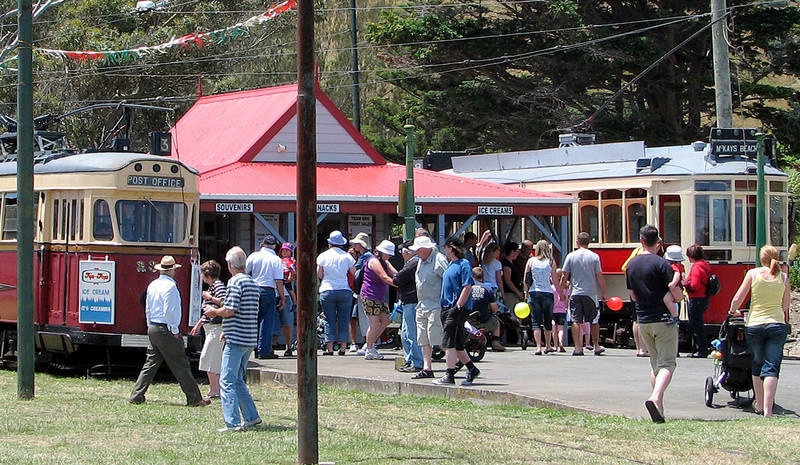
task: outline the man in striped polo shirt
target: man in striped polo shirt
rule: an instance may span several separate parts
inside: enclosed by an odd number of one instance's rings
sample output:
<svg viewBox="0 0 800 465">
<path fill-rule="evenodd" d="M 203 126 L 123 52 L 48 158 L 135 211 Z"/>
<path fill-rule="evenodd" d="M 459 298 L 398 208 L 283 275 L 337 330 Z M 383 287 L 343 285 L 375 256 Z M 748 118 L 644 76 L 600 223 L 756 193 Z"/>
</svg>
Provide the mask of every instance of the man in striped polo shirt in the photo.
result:
<svg viewBox="0 0 800 465">
<path fill-rule="evenodd" d="M 226 253 L 226 262 L 232 276 L 228 282 L 227 293 L 223 308 L 206 310 L 205 314 L 210 317 L 223 316 L 222 336 L 225 340 L 220 377 L 221 399 L 225 427 L 217 431 L 222 432 L 241 431 L 262 423 L 253 400 L 245 383 L 245 370 L 252 351 L 258 340 L 259 285 L 245 272 L 246 262 L 246 253 L 239 247 L 233 247 Z"/>
</svg>

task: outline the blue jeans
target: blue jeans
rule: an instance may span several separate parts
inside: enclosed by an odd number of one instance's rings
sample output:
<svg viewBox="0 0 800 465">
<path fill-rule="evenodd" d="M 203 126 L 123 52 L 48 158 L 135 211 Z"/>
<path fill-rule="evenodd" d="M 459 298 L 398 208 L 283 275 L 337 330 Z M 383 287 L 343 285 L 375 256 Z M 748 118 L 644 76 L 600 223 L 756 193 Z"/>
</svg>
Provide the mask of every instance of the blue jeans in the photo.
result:
<svg viewBox="0 0 800 465">
<path fill-rule="evenodd" d="M 782 323 L 768 323 L 766 324 L 746 327 L 745 332 L 747 345 L 752 354 L 752 375 L 762 378 L 769 377 L 778 378 L 783 355 L 783 347 L 786 341 L 787 333 L 787 326 Z"/>
<path fill-rule="evenodd" d="M 352 304 L 352 292 L 348 289 L 341 290 L 328 290 L 320 293 L 320 302 L 326 320 L 325 329 L 325 342 L 341 342 L 343 348 L 349 339 L 349 326 Z"/>
<path fill-rule="evenodd" d="M 278 319 L 278 315 L 276 307 L 276 297 L 274 288 L 261 287 L 260 291 L 258 321 L 259 323 L 259 335 L 257 349 L 257 355 L 261 356 L 273 354 L 272 344 L 273 336 L 277 328 Z"/>
<path fill-rule="evenodd" d="M 252 351 L 252 347 L 226 343 L 222 357 L 222 366 L 220 376 L 220 394 L 224 421 L 227 427 L 236 427 L 242 425 L 242 419 L 246 422 L 251 422 L 257 419 L 259 415 L 253 400 L 245 383 L 245 370 Z"/>
<path fill-rule="evenodd" d="M 707 296 L 700 298 L 690 298 L 688 301 L 688 315 L 689 327 L 692 337 L 693 352 L 704 356 L 708 355 L 708 342 L 705 331 L 703 317 L 705 312 L 709 306 L 709 300 Z"/>
<path fill-rule="evenodd" d="M 416 310 L 416 303 L 410 303 L 408 304 L 403 304 L 403 318 L 401 330 L 401 338 L 404 354 L 404 358 L 406 362 L 417 368 L 421 368 L 423 364 L 421 349 L 417 341 Z"/>
</svg>

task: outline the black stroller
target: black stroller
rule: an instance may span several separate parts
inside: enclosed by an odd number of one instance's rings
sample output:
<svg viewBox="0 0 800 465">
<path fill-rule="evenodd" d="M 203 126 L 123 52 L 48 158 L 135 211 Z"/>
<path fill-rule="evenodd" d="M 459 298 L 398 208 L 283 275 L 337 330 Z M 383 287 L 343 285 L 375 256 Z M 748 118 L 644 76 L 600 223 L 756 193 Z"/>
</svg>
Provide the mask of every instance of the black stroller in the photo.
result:
<svg viewBox="0 0 800 465">
<path fill-rule="evenodd" d="M 750 405 L 753 399 L 752 395 L 743 399 L 740 393 L 752 393 L 753 386 L 751 374 L 752 362 L 752 356 L 747 347 L 745 336 L 745 318 L 728 316 L 720 328 L 719 338 L 711 344 L 717 349 L 713 352 L 714 376 L 707 377 L 705 383 L 705 403 L 707 407 L 712 407 L 714 394 L 718 392 L 720 387 L 730 392 L 731 398 L 735 400 L 737 406 L 744 407 Z"/>
</svg>

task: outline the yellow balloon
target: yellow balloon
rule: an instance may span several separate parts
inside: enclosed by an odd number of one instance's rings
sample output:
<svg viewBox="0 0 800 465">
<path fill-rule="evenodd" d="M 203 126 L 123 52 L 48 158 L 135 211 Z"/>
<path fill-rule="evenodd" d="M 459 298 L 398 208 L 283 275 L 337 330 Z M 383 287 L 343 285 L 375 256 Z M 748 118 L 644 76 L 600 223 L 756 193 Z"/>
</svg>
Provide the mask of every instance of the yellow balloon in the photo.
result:
<svg viewBox="0 0 800 465">
<path fill-rule="evenodd" d="M 528 303 L 524 302 L 520 302 L 515 305 L 514 310 L 515 315 L 520 319 L 527 318 L 530 314 L 530 307 Z"/>
</svg>

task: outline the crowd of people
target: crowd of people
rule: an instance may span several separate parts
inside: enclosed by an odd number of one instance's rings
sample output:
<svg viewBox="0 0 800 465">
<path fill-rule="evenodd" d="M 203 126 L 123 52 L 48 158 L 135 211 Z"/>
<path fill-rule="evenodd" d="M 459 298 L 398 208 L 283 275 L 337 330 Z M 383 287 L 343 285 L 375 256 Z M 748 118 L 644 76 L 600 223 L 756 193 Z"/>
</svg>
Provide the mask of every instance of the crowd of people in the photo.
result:
<svg viewBox="0 0 800 465">
<path fill-rule="evenodd" d="M 400 334 L 404 364 L 397 368 L 417 380 L 430 379 L 437 385 L 455 385 L 458 370 L 467 368 L 461 386 L 470 386 L 481 373 L 466 351 L 467 327 L 473 325 L 486 330 L 492 351 L 504 352 L 499 312 L 526 302 L 530 311 L 519 324 L 530 325 L 538 356 L 564 350 L 568 314 L 572 322 L 573 356 L 583 356 L 585 348 L 600 357 L 605 350 L 599 342 L 599 309 L 607 294 L 599 256 L 589 249 L 590 234 L 578 233 L 574 249 L 559 267 L 547 240 L 498 243 L 488 231 L 480 239 L 469 231 L 463 238 L 449 237 L 440 247 L 422 227 L 411 242 L 383 240 L 372 250 L 370 237 L 363 232 L 348 240 L 339 230 L 328 234 L 328 248 L 316 257 L 320 309 L 325 323 L 322 356 L 357 354 L 368 360 L 384 359 L 377 349 L 395 303 L 402 314 Z M 226 286 L 220 279 L 222 266 L 212 259 L 201 265 L 202 278 L 208 289 L 202 292 L 202 317 L 189 333 L 206 335 L 198 367 L 207 373 L 210 389 L 204 397 L 192 375 L 180 335 L 181 301 L 173 275 L 180 265 L 166 255 L 156 267 L 160 276 L 148 286 L 145 311 L 150 342 L 146 360 L 129 398 L 130 403 L 145 403 L 145 394 L 162 362 L 166 362 L 182 387 L 189 406 L 207 406 L 212 399 L 221 399 L 225 427 L 219 432 L 240 431 L 262 423 L 244 380 L 249 358 L 274 359 L 276 335 L 283 332 L 286 357 L 292 356 L 296 270 L 291 243 L 278 244 L 274 235 L 265 235 L 258 250 L 247 256 L 239 246 L 229 250 L 225 259 L 231 277 Z M 652 393 L 644 405 L 654 422 L 664 422 L 663 397 L 675 370 L 678 347 L 677 302 L 688 294 L 688 310 L 696 357 L 707 357 L 708 349 L 701 318 L 709 303 L 704 291 L 711 273 L 700 245 L 692 245 L 684 256 L 680 246 L 663 247 L 657 228 L 647 225 L 640 229 L 640 245 L 624 265 L 627 285 L 635 307 L 637 355 L 649 356 Z M 761 251 L 762 266 L 747 273 L 731 304 L 730 315 L 741 315 L 740 308 L 748 294 L 752 294 L 751 310 L 747 323 L 747 340 L 753 354 L 754 410 L 771 416 L 788 316 L 788 286 L 786 272 L 778 265 L 776 248 L 766 245 Z M 432 365 L 435 346 L 443 349 L 447 370 L 437 380 Z M 687 256 L 693 267 L 687 277 L 682 262 Z"/>
</svg>

